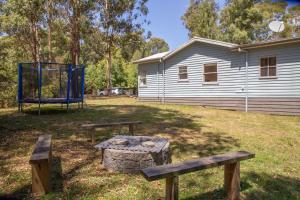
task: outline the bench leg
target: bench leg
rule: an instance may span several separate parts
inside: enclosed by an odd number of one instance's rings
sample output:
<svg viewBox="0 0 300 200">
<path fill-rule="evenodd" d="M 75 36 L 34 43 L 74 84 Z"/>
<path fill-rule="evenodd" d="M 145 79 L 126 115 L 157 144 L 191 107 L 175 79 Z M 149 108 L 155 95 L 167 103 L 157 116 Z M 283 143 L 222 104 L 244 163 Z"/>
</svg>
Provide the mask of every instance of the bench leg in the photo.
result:
<svg viewBox="0 0 300 200">
<path fill-rule="evenodd" d="M 40 161 L 31 165 L 32 169 L 32 192 L 37 195 L 41 195 L 49 192 L 50 191 L 49 182 L 49 164 L 48 160 L 43 160 L 45 161 Z"/>
<path fill-rule="evenodd" d="M 91 138 L 92 144 L 95 144 L 95 131 L 91 131 L 90 134 L 91 132 Z"/>
<path fill-rule="evenodd" d="M 178 176 L 174 176 L 176 177 L 172 177 L 166 178 L 166 195 L 165 199 L 168 200 L 178 200 Z"/>
<path fill-rule="evenodd" d="M 134 128 L 133 124 L 129 124 L 129 132 L 131 135 L 135 135 L 134 134 L 133 131 L 134 133 Z"/>
<path fill-rule="evenodd" d="M 237 163 L 227 164 L 224 167 L 224 186 L 226 193 L 227 191 L 227 196 L 228 200 L 239 200 L 240 198 L 240 164 L 239 162 L 235 162 Z"/>
</svg>

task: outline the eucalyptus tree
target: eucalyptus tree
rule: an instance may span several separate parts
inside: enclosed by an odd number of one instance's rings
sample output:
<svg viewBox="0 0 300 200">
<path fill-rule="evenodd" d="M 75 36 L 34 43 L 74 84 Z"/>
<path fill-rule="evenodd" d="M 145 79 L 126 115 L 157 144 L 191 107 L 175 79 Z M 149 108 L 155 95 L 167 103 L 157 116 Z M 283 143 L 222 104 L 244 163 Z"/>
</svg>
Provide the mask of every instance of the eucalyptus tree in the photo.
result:
<svg viewBox="0 0 300 200">
<path fill-rule="evenodd" d="M 222 40 L 235 43 L 247 43 L 255 40 L 255 35 L 254 33 L 256 24 L 262 21 L 262 16 L 258 9 L 253 5 L 257 2 L 254 0 L 229 0 L 227 4 L 221 12 L 220 20 L 220 24 Z"/>
<path fill-rule="evenodd" d="M 40 36 L 42 28 L 43 13 L 45 12 L 45 0 L 20 0 L 16 1 L 12 0 L 2 0 L 1 3 L 1 14 L 0 16 L 1 32 L 13 38 L 16 42 L 16 44 L 21 45 L 24 49 L 24 51 L 30 51 L 32 59 L 36 62 L 40 61 L 40 44 L 41 40 Z"/>
<path fill-rule="evenodd" d="M 215 0 L 191 0 L 188 8 L 185 13 L 182 17 L 185 27 L 189 30 L 189 36 L 191 37 L 198 36 L 207 38 L 216 39 L 218 38 L 219 31 L 217 23 L 218 21 L 218 9 Z"/>
<path fill-rule="evenodd" d="M 97 0 L 96 3 L 96 21 L 95 23 L 103 34 L 102 40 L 102 44 L 104 48 L 104 56 L 106 60 L 106 74 L 107 88 L 110 90 L 112 87 L 112 57 L 118 49 L 129 46 L 136 48 L 138 47 L 139 42 L 138 40 L 144 31 L 141 25 L 148 22 L 144 17 L 147 15 L 148 11 L 146 4 L 147 0 Z"/>
</svg>

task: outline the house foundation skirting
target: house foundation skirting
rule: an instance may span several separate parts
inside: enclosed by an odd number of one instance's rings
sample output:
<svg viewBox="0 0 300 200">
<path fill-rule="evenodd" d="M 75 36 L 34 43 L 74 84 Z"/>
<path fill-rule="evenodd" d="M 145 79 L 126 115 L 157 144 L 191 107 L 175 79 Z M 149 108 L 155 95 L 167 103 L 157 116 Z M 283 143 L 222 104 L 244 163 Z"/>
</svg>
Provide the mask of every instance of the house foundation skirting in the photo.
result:
<svg viewBox="0 0 300 200">
<path fill-rule="evenodd" d="M 273 114 L 284 115 L 300 115 L 300 97 L 287 98 L 275 97 L 248 97 L 248 111 L 253 112 L 260 112 Z M 241 110 L 245 111 L 245 102 L 246 104 L 245 98 L 239 97 L 165 97 L 164 102 L 168 104 L 179 104 L 188 105 L 205 106 L 224 109 L 233 110 Z M 139 97 L 139 100 L 145 102 L 163 102 L 163 98 L 153 97 Z"/>
</svg>

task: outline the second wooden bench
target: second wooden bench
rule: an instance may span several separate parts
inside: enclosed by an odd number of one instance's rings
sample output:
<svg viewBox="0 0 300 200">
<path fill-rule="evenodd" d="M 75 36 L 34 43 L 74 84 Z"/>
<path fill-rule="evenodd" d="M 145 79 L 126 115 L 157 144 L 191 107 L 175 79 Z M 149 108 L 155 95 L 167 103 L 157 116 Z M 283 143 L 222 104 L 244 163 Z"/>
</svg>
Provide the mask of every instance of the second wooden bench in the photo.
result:
<svg viewBox="0 0 300 200">
<path fill-rule="evenodd" d="M 224 186 L 229 200 L 240 200 L 240 161 L 253 158 L 255 157 L 255 154 L 244 151 L 240 151 L 236 152 L 219 155 L 211 156 L 193 160 L 191 160 L 175 164 L 171 164 L 152 167 L 141 170 L 143 175 L 148 181 L 153 181 L 166 178 L 166 200 L 178 200 L 178 176 L 184 174 L 201 170 L 215 167 L 219 166 L 224 165 Z"/>
<path fill-rule="evenodd" d="M 94 133 L 96 128 L 110 127 L 123 126 L 128 126 L 128 130 L 131 135 L 135 134 L 134 133 L 134 126 L 143 122 L 140 121 L 128 121 L 124 122 L 114 122 L 110 123 L 94 124 L 84 124 L 80 126 L 85 129 L 92 130 L 91 133 L 92 143 L 95 143 L 95 133 Z"/>
</svg>

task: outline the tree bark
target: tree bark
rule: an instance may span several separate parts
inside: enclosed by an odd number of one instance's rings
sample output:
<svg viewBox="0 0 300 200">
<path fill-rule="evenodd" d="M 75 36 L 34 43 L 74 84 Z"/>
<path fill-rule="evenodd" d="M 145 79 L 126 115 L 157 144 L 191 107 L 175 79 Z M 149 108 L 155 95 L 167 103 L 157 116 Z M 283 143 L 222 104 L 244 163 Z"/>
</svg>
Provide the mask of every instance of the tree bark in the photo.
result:
<svg viewBox="0 0 300 200">
<path fill-rule="evenodd" d="M 80 16 L 80 1 L 76 0 L 72 0 L 71 2 L 72 10 L 73 8 L 73 13 L 71 17 L 71 57 L 72 63 L 73 65 L 77 65 L 79 64 L 80 54 L 80 28 L 79 24 Z"/>
<path fill-rule="evenodd" d="M 47 9 L 48 17 L 47 21 L 48 27 L 48 61 L 53 62 L 54 62 L 55 59 L 53 55 L 52 48 L 52 20 L 53 16 L 52 15 L 52 0 L 48 0 L 47 3 Z"/>
</svg>

